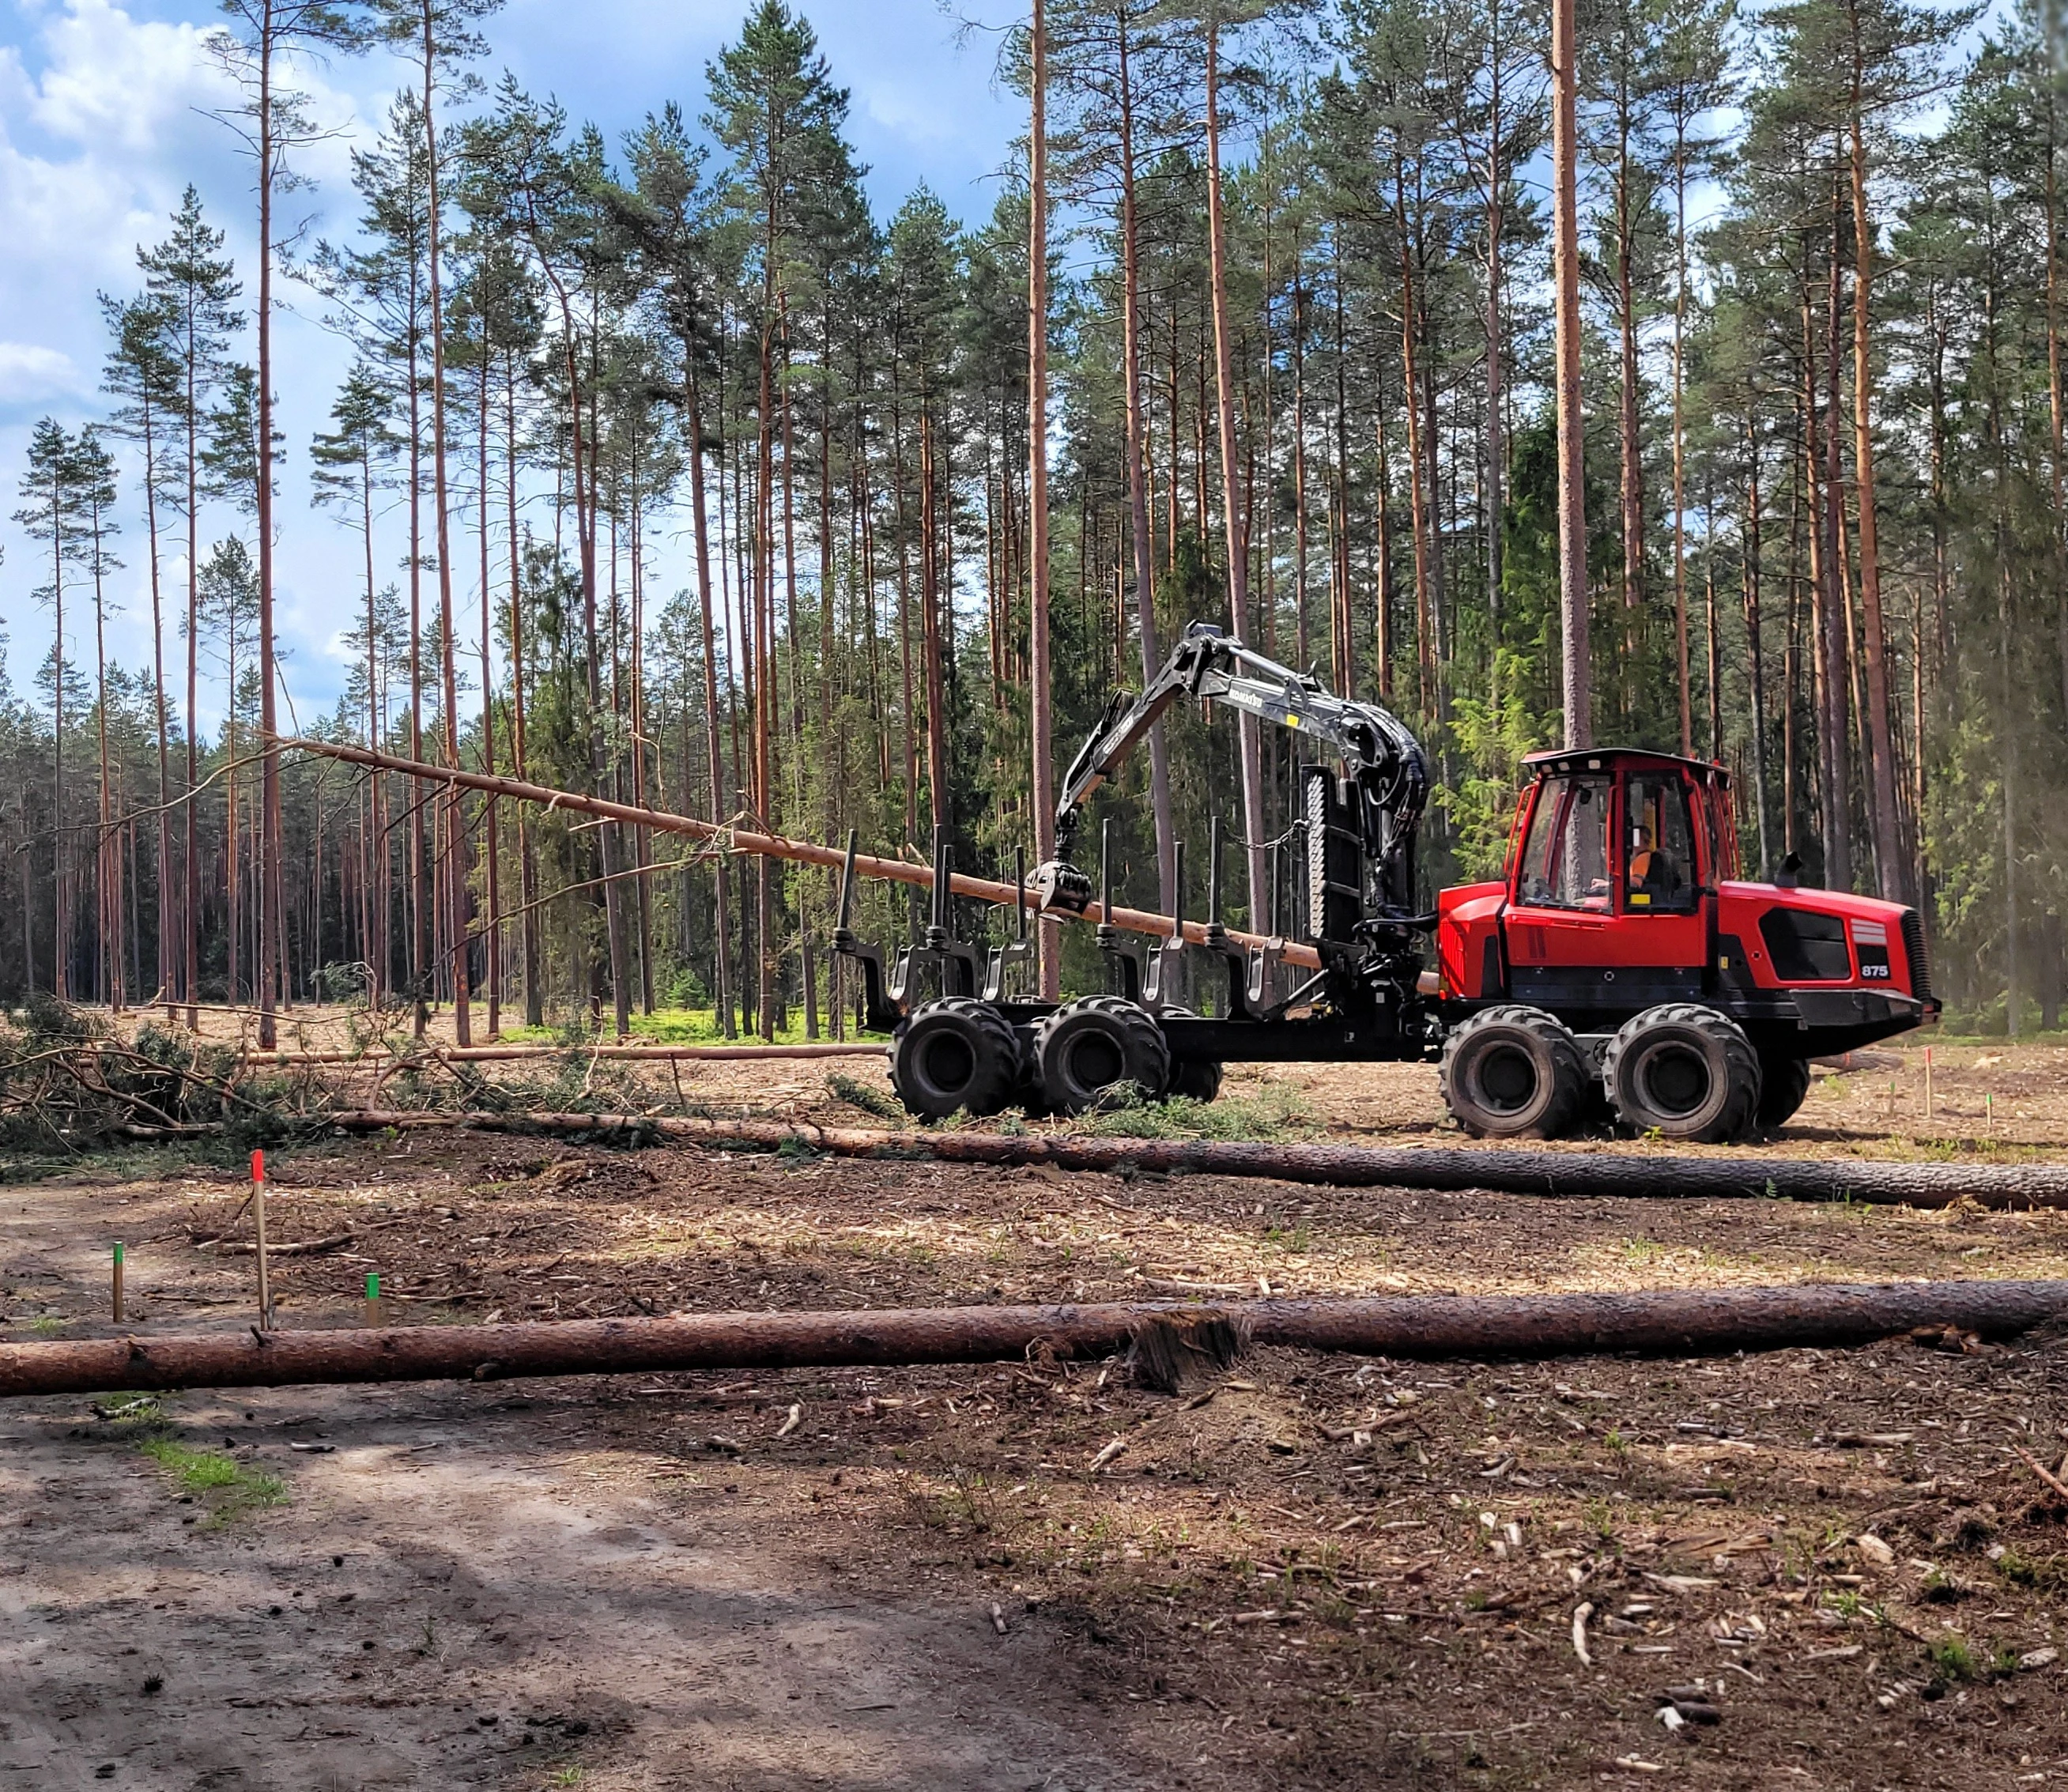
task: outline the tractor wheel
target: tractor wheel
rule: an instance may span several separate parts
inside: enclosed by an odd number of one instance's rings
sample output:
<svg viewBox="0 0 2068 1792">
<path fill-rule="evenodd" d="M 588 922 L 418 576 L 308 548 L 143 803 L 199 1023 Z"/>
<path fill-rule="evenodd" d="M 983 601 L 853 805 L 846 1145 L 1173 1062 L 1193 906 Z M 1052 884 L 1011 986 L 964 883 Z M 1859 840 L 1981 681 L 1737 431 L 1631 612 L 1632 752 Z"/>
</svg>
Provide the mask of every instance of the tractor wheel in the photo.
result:
<svg viewBox="0 0 2068 1792">
<path fill-rule="evenodd" d="M 1807 1059 L 1761 1055 L 1761 1092 L 1757 1114 L 1757 1123 L 1762 1130 L 1777 1130 L 1796 1114 L 1803 1102 L 1812 1080 L 1812 1072 Z"/>
<path fill-rule="evenodd" d="M 1584 1054 L 1569 1028 L 1548 1012 L 1527 1006 L 1505 1005 L 1479 1011 L 1452 1031 L 1445 1041 L 1439 1082 L 1444 1102 L 1463 1129 L 1476 1138 L 1551 1139 L 1569 1130 L 1580 1115 L 1590 1081 Z"/>
<path fill-rule="evenodd" d="M 996 1114 L 1012 1103 L 1020 1077 L 1020 1049 L 1012 1028 L 994 1006 L 971 998 L 949 998 L 924 1004 L 904 1017 L 894 1031 L 889 1057 L 889 1073 L 894 1089 L 907 1110 L 926 1119 L 941 1119 L 962 1110 L 979 1116 Z"/>
<path fill-rule="evenodd" d="M 1044 1017 L 1035 1028 L 1032 1068 L 1041 1106 L 1048 1113 L 1079 1114 L 1093 1105 L 1104 1090 L 1116 1085 L 1133 1085 L 1149 1100 L 1162 1098 L 1170 1078 L 1171 1062 L 1168 1045 L 1155 1020 L 1140 1005 L 1112 996 L 1093 996 L 1070 1003 Z"/>
<path fill-rule="evenodd" d="M 1752 1127 L 1762 1098 L 1761 1061 L 1740 1025 L 1718 1010 L 1693 1004 L 1670 1003 L 1645 1011 L 1626 1022 L 1610 1043 L 1604 1057 L 1604 1081 L 1620 1124 L 1639 1134 L 1653 1133 L 1678 1142 L 1716 1143 L 1741 1136 Z"/>
</svg>

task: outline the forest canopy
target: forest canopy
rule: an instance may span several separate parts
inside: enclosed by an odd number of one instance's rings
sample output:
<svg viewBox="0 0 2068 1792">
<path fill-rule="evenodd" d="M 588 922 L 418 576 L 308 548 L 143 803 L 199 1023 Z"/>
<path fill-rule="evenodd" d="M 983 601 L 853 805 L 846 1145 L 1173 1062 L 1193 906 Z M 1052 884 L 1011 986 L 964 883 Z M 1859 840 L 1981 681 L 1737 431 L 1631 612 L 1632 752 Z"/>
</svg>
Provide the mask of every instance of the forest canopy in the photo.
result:
<svg viewBox="0 0 2068 1792">
<path fill-rule="evenodd" d="M 6 605 L 47 618 L 25 687 L 0 674 L 0 1000 L 256 1004 L 354 998 L 588 1026 L 700 1008 L 727 1037 L 850 1024 L 828 951 L 834 891 L 824 873 L 702 851 L 264 749 L 286 721 L 271 644 L 275 544 L 320 531 L 352 671 L 332 711 L 297 727 L 340 741 L 1008 878 L 1044 845 L 1037 770 L 1197 619 L 1395 711 L 1420 735 L 1439 792 L 1424 833 L 1429 890 L 1499 869 L 1523 759 L 1564 735 L 1545 15 L 1535 0 L 1050 0 L 1002 44 L 999 71 L 1041 122 L 984 217 L 959 218 L 923 185 L 886 215 L 871 204 L 849 131 L 849 100 L 806 17 L 764 0 L 681 101 L 615 140 L 495 69 L 495 0 L 231 0 L 214 51 L 245 97 L 229 116 L 255 189 L 259 251 L 242 266 L 223 226 L 255 193 L 192 187 L 105 299 L 101 413 L 43 421 L 11 474 L 29 552 L 6 567 Z M 1712 757 L 1729 768 L 1747 867 L 1916 904 L 1959 1024 L 2013 1032 L 2057 1023 L 2068 641 L 2054 26 L 2029 0 L 1982 15 L 1908 0 L 1589 0 L 1577 23 L 1588 657 L 1592 739 Z M 1231 923 L 1287 923 L 1295 759 L 1284 742 L 1175 713 L 1095 813 L 1110 819 L 1122 898 L 1169 913 L 1177 841 L 1258 842 L 1223 880 Z M 314 136 L 298 85 L 312 57 L 368 55 L 397 71 L 378 132 L 354 144 L 344 227 L 320 242 L 283 234 L 272 208 Z M 352 364 L 308 440 L 275 421 L 303 370 L 272 352 L 271 320 L 287 289 L 349 339 Z M 111 576 L 125 556 L 147 572 L 148 662 L 106 650 Z M 902 933 L 905 894 L 877 890 L 863 931 Z M 1089 939 L 1072 938 L 1061 980 L 1097 981 Z M 1199 914 L 1208 871 L 1187 854 L 1187 910 Z"/>
</svg>

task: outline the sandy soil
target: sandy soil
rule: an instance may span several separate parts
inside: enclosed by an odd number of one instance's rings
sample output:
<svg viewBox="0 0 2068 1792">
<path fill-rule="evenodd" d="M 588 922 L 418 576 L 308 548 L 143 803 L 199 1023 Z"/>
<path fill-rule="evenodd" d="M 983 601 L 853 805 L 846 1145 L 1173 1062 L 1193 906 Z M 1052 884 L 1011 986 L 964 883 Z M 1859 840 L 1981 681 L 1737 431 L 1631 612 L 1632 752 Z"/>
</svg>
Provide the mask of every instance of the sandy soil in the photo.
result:
<svg viewBox="0 0 2068 1792">
<path fill-rule="evenodd" d="M 58 1399 L 2 1411 L 0 1766 L 45 1784 L 950 1786 L 1702 1786 L 2005 1789 L 2068 1779 L 2062 1660 L 2068 1511 L 2019 1454 L 2053 1466 L 2068 1448 L 2068 1340 L 2046 1335 L 1966 1354 L 1912 1345 L 1691 1362 L 1427 1366 L 1262 1351 L 1179 1399 L 1137 1391 L 1109 1363 L 174 1396 L 157 1410 Z M 343 1243 L 275 1265 L 286 1325 L 354 1323 L 368 1269 L 412 1320 L 1089 1297 L 1179 1289 L 1509 1291 L 1958 1275 L 2068 1277 L 2068 1216 L 1674 1200 L 1538 1200 L 649 1151 L 439 1133 L 323 1145 L 275 1159 L 275 1236 Z M 252 1262 L 195 1239 L 249 1236 L 234 1171 L 156 1159 L 0 1194 L 0 1338 L 108 1332 L 105 1244 L 124 1238 L 136 1332 L 248 1323 Z M 1426 1071 L 1297 1071 L 1329 1135 L 1443 1142 Z M 1943 1102 L 1992 1092 L 2038 1135 L 2065 1110 L 2062 1053 L 2024 1047 L 1990 1065 L 1934 1065 Z M 1954 1155 L 1956 1145 L 1891 1140 L 1868 1067 L 1820 1087 L 1793 1148 Z M 696 1099 L 855 1120 L 820 1073 L 862 1066 L 696 1067 Z M 238 1509 L 234 1489 L 191 1492 L 142 1448 L 156 1437 L 279 1478 L 282 1503 Z M 1669 1688 L 1696 1718 L 1671 1733 L 1655 1716 Z M 1571 1640 L 1583 1604 L 1590 1665 Z"/>
</svg>

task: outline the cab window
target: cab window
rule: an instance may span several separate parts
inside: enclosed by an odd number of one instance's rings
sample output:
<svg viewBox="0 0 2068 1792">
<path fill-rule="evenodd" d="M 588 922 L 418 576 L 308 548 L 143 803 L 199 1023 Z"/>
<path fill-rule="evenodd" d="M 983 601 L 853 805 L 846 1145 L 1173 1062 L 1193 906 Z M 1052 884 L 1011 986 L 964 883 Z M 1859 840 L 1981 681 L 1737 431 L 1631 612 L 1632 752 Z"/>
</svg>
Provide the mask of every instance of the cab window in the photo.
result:
<svg viewBox="0 0 2068 1792">
<path fill-rule="evenodd" d="M 1630 912 L 1687 913 L 1696 906 L 1699 880 L 1684 780 L 1672 773 L 1649 773 L 1630 776 L 1626 785 L 1625 813 L 1624 905 Z"/>
<path fill-rule="evenodd" d="M 1533 906 L 1598 910 L 1609 907 L 1610 886 L 1608 869 L 1610 780 L 1606 776 L 1581 775 L 1546 777 L 1540 788 L 1522 857 L 1520 900 Z"/>
</svg>

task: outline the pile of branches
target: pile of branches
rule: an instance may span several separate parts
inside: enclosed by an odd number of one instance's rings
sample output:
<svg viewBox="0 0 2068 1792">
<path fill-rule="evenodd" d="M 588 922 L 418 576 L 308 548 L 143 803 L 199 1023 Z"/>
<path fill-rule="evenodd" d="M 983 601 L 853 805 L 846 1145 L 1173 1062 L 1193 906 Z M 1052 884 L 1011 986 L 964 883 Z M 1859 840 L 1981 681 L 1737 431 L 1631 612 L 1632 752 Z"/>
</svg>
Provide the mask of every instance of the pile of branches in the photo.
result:
<svg viewBox="0 0 2068 1792">
<path fill-rule="evenodd" d="M 31 1153 L 68 1155 L 126 1140 L 227 1132 L 259 1144 L 280 1134 L 289 1119 L 274 1094 L 239 1071 L 237 1050 L 148 1024 L 128 1037 L 47 994 L 36 994 L 18 1012 L 0 1018 L 0 1146 Z"/>
<path fill-rule="evenodd" d="M 68 1158 L 119 1144 L 206 1137 L 228 1150 L 246 1150 L 315 1133 L 373 1104 L 414 1117 L 512 1114 L 584 1106 L 637 1111 L 652 1108 L 653 1091 L 642 1087 L 632 1067 L 607 1065 L 577 1047 L 543 1061 L 538 1076 L 489 1078 L 474 1065 L 400 1045 L 344 1065 L 275 1066 L 230 1043 L 209 1043 L 182 1029 L 145 1023 L 132 1032 L 116 1030 L 104 1016 L 37 994 L 13 1015 L 0 1014 L 0 1150 L 38 1157 Z"/>
</svg>

